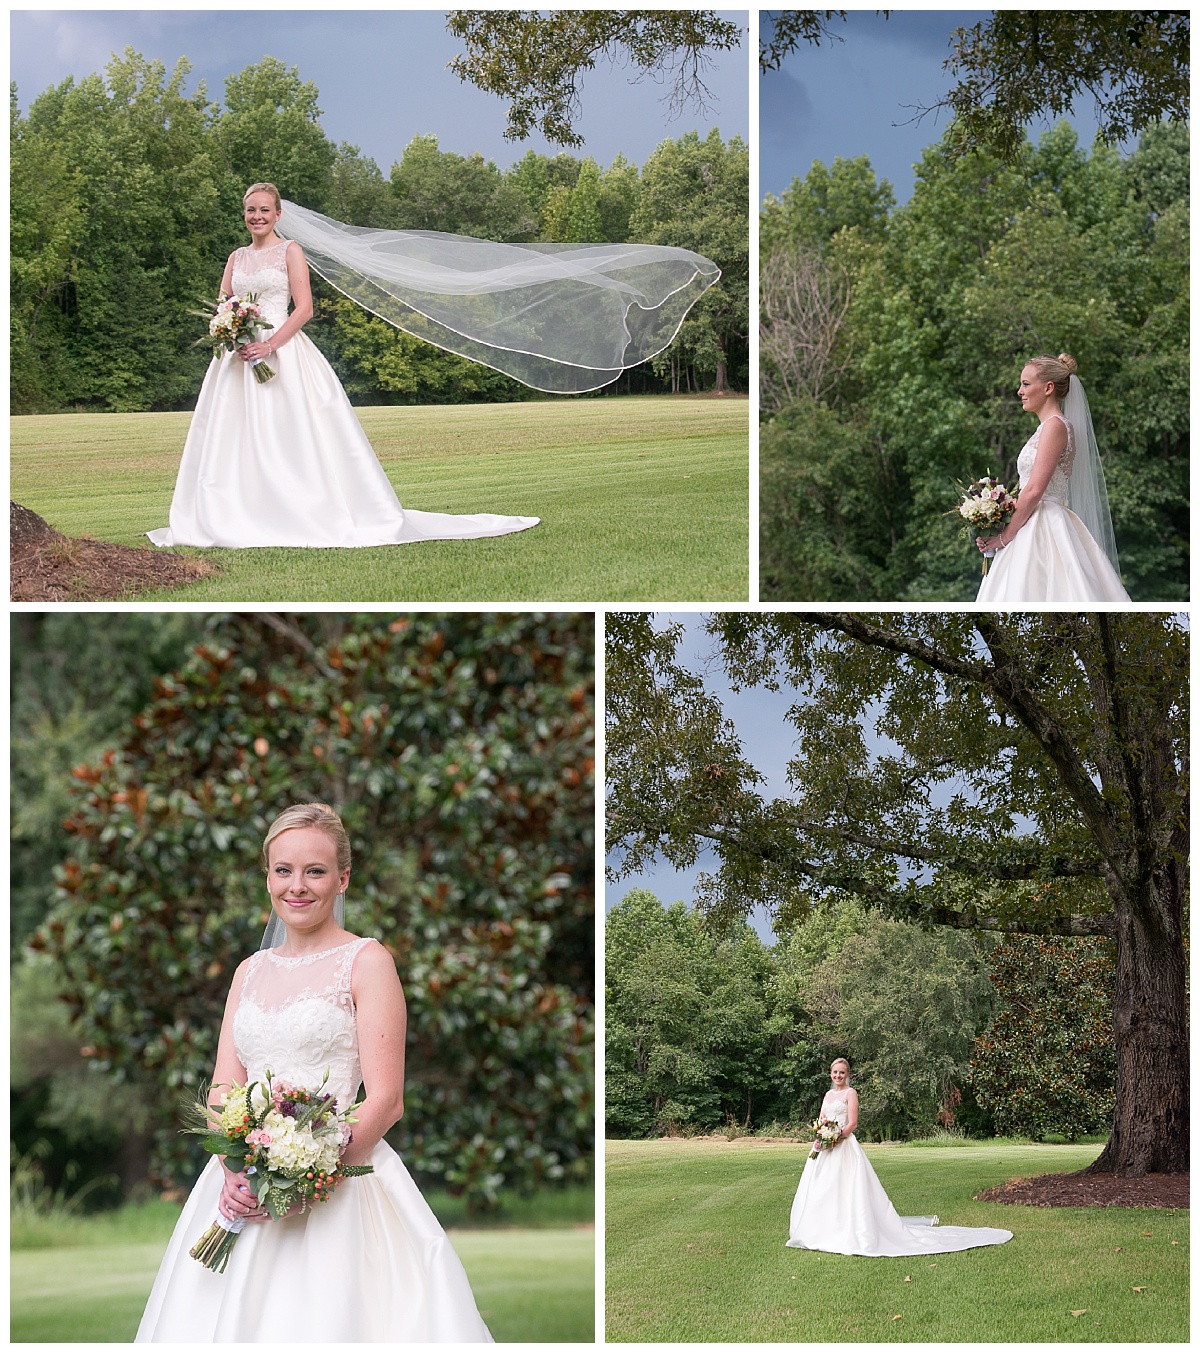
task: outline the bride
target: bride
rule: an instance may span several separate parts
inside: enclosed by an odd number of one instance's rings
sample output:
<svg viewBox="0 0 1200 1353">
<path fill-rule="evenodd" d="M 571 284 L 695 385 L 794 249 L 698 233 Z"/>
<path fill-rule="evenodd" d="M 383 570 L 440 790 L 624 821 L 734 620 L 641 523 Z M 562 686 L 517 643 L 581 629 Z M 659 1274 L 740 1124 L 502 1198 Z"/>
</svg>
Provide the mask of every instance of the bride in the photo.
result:
<svg viewBox="0 0 1200 1353">
<path fill-rule="evenodd" d="M 1022 369 L 1018 393 L 1024 409 L 1037 415 L 1040 424 L 1017 458 L 1020 489 L 1014 516 L 997 536 L 976 539 L 980 551 L 996 557 L 979 590 L 976 601 L 991 606 L 1017 606 L 1040 603 L 1081 604 L 1130 601 L 1120 578 L 1106 488 L 1086 397 L 1075 371 L 1077 362 L 1068 354 L 1034 357 Z"/>
<path fill-rule="evenodd" d="M 822 1103 L 820 1115 L 843 1125 L 838 1142 L 808 1158 L 792 1205 L 787 1246 L 849 1255 L 900 1256 L 947 1252 L 1004 1243 L 1013 1237 L 1010 1231 L 991 1228 L 938 1227 L 938 1217 L 899 1217 L 854 1134 L 858 1121 L 858 1094 L 849 1084 L 849 1063 L 842 1057 L 831 1063 L 831 1086 Z"/>
<path fill-rule="evenodd" d="M 155 545 L 349 547 L 499 536 L 536 526 L 538 517 L 426 512 L 402 508 L 331 366 L 302 331 L 313 314 L 309 266 L 361 306 L 403 330 L 546 391 L 575 394 L 601 387 L 669 345 L 693 302 L 721 276 L 715 264 L 685 249 L 644 245 L 507 245 L 432 232 L 371 230 L 340 224 L 282 199 L 274 183 L 255 183 L 245 193 L 242 212 L 252 243 L 233 251 L 220 284 L 224 295 L 255 296 L 273 327 L 235 353 L 221 352 L 208 367 L 187 437 L 166 527 L 147 532 Z M 251 365 L 265 360 L 277 375 L 261 385 Z"/>
<path fill-rule="evenodd" d="M 170 525 L 147 533 L 153 544 L 235 548 L 263 546 L 358 547 L 428 540 L 499 536 L 536 526 L 537 516 L 459 515 L 403 509 L 332 368 L 302 330 L 313 314 L 310 279 L 303 249 L 275 233 L 283 209 L 278 190 L 271 183 L 256 183 L 244 195 L 244 219 L 252 241 L 229 256 L 220 287 L 223 295 L 255 295 L 273 326 L 258 341 L 214 357 L 206 375 L 187 436 L 170 510 Z M 251 364 L 265 360 L 277 375 L 259 385 Z"/>
<path fill-rule="evenodd" d="M 406 1016 L 404 998 L 392 959 L 380 943 L 348 934 L 342 927 L 344 895 L 350 874 L 350 845 L 339 816 L 322 803 L 289 807 L 274 821 L 264 841 L 263 858 L 273 915 L 259 951 L 241 963 L 233 979 L 218 1044 L 210 1103 L 219 1103 L 222 1085 L 249 1083 L 270 1074 L 315 1090 L 329 1069 L 328 1086 L 343 1109 L 354 1103 L 360 1081 L 366 1091 L 342 1163 L 372 1165 L 374 1174 L 348 1179 L 331 1199 L 310 1211 L 268 1221 L 243 1175 L 213 1156 L 193 1189 L 168 1245 L 137 1333 L 138 1342 L 491 1342 L 457 1255 L 401 1161 L 382 1136 L 402 1115 Z M 218 1215 L 245 1225 L 224 1272 L 211 1271 L 188 1253 Z"/>
</svg>

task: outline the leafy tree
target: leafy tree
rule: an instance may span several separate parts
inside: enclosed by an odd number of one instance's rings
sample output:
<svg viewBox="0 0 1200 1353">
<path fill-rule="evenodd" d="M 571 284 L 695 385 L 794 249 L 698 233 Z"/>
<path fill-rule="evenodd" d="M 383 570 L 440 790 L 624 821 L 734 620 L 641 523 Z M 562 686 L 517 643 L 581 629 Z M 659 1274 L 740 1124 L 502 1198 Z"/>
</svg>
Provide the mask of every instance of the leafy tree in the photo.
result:
<svg viewBox="0 0 1200 1353">
<path fill-rule="evenodd" d="M 282 196 L 319 212 L 327 207 L 331 173 L 339 153 L 318 124 L 322 110 L 317 106 L 318 92 L 314 83 L 302 81 L 297 69 L 269 56 L 225 79 L 226 108 L 217 128 L 220 144 L 242 191 L 252 182 L 266 180 L 277 184 Z"/>
<path fill-rule="evenodd" d="M 478 152 L 470 158 L 439 150 L 437 136 L 417 136 L 406 146 L 400 162 L 392 167 L 391 186 L 395 202 L 393 224 L 399 229 L 418 229 L 467 234 L 500 240 L 525 240 L 533 237 L 537 221 L 516 185 Z"/>
<path fill-rule="evenodd" d="M 607 841 L 618 875 L 662 854 L 679 868 L 694 863 L 702 846 L 715 851 L 719 866 L 704 878 L 699 897 L 710 914 L 736 919 L 757 903 L 775 908 L 802 886 L 820 901 L 855 893 L 892 916 L 931 924 L 1023 934 L 1109 936 L 1115 944 L 1116 1100 L 1109 1143 L 1092 1169 L 1128 1176 L 1187 1171 L 1189 1107 L 1183 914 L 1188 852 L 1188 631 L 1177 619 L 1150 614 L 1073 615 L 861 614 L 807 612 L 716 616 L 709 623 L 735 685 L 790 683 L 799 694 L 790 716 L 799 734 L 790 798 L 766 799 L 719 704 L 673 658 L 678 627 L 655 633 L 647 615 L 609 616 L 606 689 Z M 887 744 L 871 746 L 867 720 Z"/>
<path fill-rule="evenodd" d="M 640 199 L 630 218 L 630 236 L 640 242 L 690 248 L 719 264 L 723 276 L 690 311 L 672 348 L 655 360 L 656 371 L 668 370 L 679 358 L 714 379 L 716 392 L 728 391 L 732 372 L 739 376 L 748 363 L 749 302 L 748 147 L 737 136 L 724 143 L 715 128 L 702 141 L 694 131 L 675 141 L 664 141 L 643 166 Z"/>
<path fill-rule="evenodd" d="M 701 919 L 678 902 L 666 910 L 648 890 L 634 889 L 606 917 L 606 1114 L 608 1131 L 615 1135 L 647 1135 L 681 1128 L 711 1129 L 727 1117 L 749 1126 L 755 1110 L 755 1091 L 764 1082 L 767 1051 L 763 989 L 769 956 L 749 926 L 723 938 L 710 934 Z"/>
<path fill-rule="evenodd" d="M 709 52 L 735 50 L 741 43 L 741 27 L 711 11 L 632 11 L 568 10 L 552 11 L 491 10 L 450 12 L 447 28 L 465 43 L 466 53 L 455 58 L 450 67 L 460 79 L 509 102 L 506 138 L 522 141 L 538 130 L 550 141 L 565 146 L 581 146 L 584 138 L 574 129 L 581 112 L 579 85 L 583 73 L 594 68 L 600 56 L 626 60 L 634 69 L 657 80 L 672 79 L 671 102 L 674 111 L 691 102 L 703 108 L 708 93 L 702 77 L 710 61 Z"/>
<path fill-rule="evenodd" d="M 595 161 L 589 156 L 582 163 L 574 186 L 568 189 L 564 186 L 555 187 L 547 198 L 543 222 L 543 235 L 548 241 L 570 243 L 604 242 L 605 237 L 600 207 L 601 189 L 601 176 Z"/>
<path fill-rule="evenodd" d="M 1014 937 L 997 947 L 990 957 L 990 978 L 997 992 L 999 1007 L 988 1029 L 977 1039 L 972 1064 L 977 1099 L 991 1112 L 999 1131 L 1039 1138 L 1055 1133 L 1071 1138 L 1102 1129 L 1112 1119 L 1115 1066 L 1112 1012 L 1115 976 L 1111 943 L 1105 939 L 1062 939 L 1042 937 Z"/>
<path fill-rule="evenodd" d="M 267 823 L 286 803 L 321 798 L 341 810 L 356 849 L 348 924 L 383 940 L 402 972 L 410 1008 L 408 1114 L 392 1135 L 417 1169 L 484 1205 L 500 1187 L 585 1175 L 591 1132 L 592 817 L 591 624 L 567 615 L 354 616 L 340 615 L 229 617 L 129 726 L 121 745 L 81 772 L 81 793 L 67 824 L 76 850 L 58 874 L 58 902 L 34 940 L 62 972 L 69 1004 L 98 1068 L 149 1090 L 157 1129 L 154 1173 L 177 1180 L 195 1166 L 175 1131 L 174 1101 L 210 1075 L 226 989 L 237 961 L 254 946 L 266 913 L 256 859 Z"/>
<path fill-rule="evenodd" d="M 991 1004 L 985 959 L 971 936 L 946 929 L 927 930 L 875 914 L 864 933 L 851 936 L 835 956 L 825 960 L 810 976 L 806 996 L 809 1012 L 827 1051 L 852 1055 L 866 1131 L 882 1126 L 906 1134 L 932 1124 L 939 1112 L 950 1111 L 970 1075 L 973 1042 L 987 1020 Z"/>
<path fill-rule="evenodd" d="M 956 28 L 950 38 L 952 54 L 945 64 L 957 82 L 935 107 L 950 109 L 954 115 L 952 155 L 982 149 L 1012 163 L 1020 159 L 1025 125 L 1041 118 L 1066 114 L 1085 93 L 1093 98 L 1102 136 L 1112 144 L 1165 120 L 1186 121 L 1189 114 L 1190 18 L 1188 11 L 1052 11 L 1040 10 L 998 10 L 969 29 Z M 764 72 L 776 69 L 803 41 L 818 46 L 822 40 L 842 40 L 829 21 L 846 18 L 846 11 L 764 11 L 771 29 L 760 45 L 760 67 Z"/>
<path fill-rule="evenodd" d="M 1187 11 L 999 10 L 969 29 L 955 29 L 952 56 L 947 64 L 958 82 L 941 104 L 953 110 L 957 152 L 983 144 L 1012 160 L 1019 156 L 1025 125 L 1037 118 L 1071 113 L 1077 98 L 1092 96 L 1102 138 L 1116 144 L 1162 120 L 1186 121 L 1189 115 L 1190 16 Z"/>
<path fill-rule="evenodd" d="M 10 953 L 14 962 L 20 959 L 24 943 L 42 921 L 53 900 L 53 873 L 70 851 L 60 826 L 72 807 L 75 768 L 100 756 L 151 697 L 156 679 L 183 663 L 190 646 L 202 638 L 208 617 L 185 613 L 164 614 L 129 611 L 110 614 L 100 626 L 91 615 L 60 611 L 14 613 L 10 619 Z"/>
</svg>

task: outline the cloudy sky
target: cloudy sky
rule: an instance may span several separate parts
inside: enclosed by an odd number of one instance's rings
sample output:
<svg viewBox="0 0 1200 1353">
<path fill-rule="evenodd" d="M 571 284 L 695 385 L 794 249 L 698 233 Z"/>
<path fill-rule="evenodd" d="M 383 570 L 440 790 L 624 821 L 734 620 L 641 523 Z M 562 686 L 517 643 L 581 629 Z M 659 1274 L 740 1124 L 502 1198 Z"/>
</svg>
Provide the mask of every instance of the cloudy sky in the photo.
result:
<svg viewBox="0 0 1200 1353">
<path fill-rule="evenodd" d="M 939 140 L 947 124 L 944 112 L 913 121 L 919 107 L 930 107 L 948 92 L 951 82 L 941 65 L 950 54 L 949 37 L 955 28 L 969 28 L 986 17 L 987 11 L 923 10 L 897 12 L 851 11 L 844 25 L 834 24 L 845 40 L 804 46 L 786 59 L 780 71 L 763 75 L 760 88 L 760 166 L 762 195 L 783 193 L 797 176 L 804 178 L 815 159 L 830 165 L 835 157 L 853 158 L 867 154 L 877 177 L 889 179 L 899 203 L 907 202 L 913 187 L 913 166 L 925 147 Z M 1089 100 L 1072 119 L 1084 144 L 1089 146 L 1097 130 Z M 1050 125 L 1042 121 L 1029 129 L 1034 139 Z"/>
<path fill-rule="evenodd" d="M 479 151 L 505 169 L 530 149 L 554 154 L 560 149 L 537 137 L 523 143 L 505 142 L 503 102 L 462 83 L 445 68 L 461 47 L 446 30 L 444 10 L 174 10 L 124 11 L 12 10 L 9 67 L 23 108 L 39 93 L 67 77 L 101 73 L 112 55 L 128 46 L 172 69 L 179 56 L 187 56 L 194 67 L 186 89 L 191 93 L 204 78 L 210 100 L 223 100 L 225 77 L 270 55 L 299 70 L 301 78 L 317 85 L 324 132 L 334 142 L 348 141 L 376 161 L 385 176 L 414 135 L 436 134 L 441 149 L 467 155 Z M 749 54 L 744 44 L 741 50 L 716 56 L 705 80 L 714 97 L 707 113 L 690 106 L 672 121 L 662 88 L 649 79 L 630 84 L 629 72 L 603 62 L 585 79 L 583 93 L 585 150 L 604 166 L 619 152 L 640 165 L 661 141 L 697 128 L 703 137 L 715 125 L 726 139 L 735 134 L 748 139 Z M 720 11 L 725 17 L 746 23 L 746 11 Z"/>
</svg>

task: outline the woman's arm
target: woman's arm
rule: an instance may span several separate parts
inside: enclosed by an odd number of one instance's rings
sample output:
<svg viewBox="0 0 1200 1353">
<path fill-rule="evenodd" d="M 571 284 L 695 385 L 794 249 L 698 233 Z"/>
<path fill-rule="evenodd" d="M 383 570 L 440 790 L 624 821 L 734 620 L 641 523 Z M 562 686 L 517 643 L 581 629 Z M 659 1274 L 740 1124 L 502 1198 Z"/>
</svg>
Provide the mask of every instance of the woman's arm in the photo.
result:
<svg viewBox="0 0 1200 1353">
<path fill-rule="evenodd" d="M 848 1117 L 847 1122 L 842 1129 L 840 1136 L 844 1138 L 852 1134 L 857 1128 L 859 1117 L 859 1100 L 856 1090 L 850 1088 L 847 1093 L 846 1102 Z"/>
<path fill-rule="evenodd" d="M 1034 512 L 1046 490 L 1066 448 L 1067 442 L 1066 427 L 1060 419 L 1054 417 L 1042 426 L 1033 469 L 1029 479 L 1018 495 L 1017 507 L 1011 520 L 997 536 L 976 539 L 981 550 L 993 550 L 1006 547 Z"/>
<path fill-rule="evenodd" d="M 355 1002 L 359 1054 L 365 1098 L 353 1126 L 353 1139 L 342 1156 L 345 1164 L 363 1164 L 390 1127 L 402 1117 L 406 1020 L 406 1009 L 403 991 L 390 953 L 379 943 L 365 944 L 355 958 L 352 979 L 352 994 Z"/>
<path fill-rule="evenodd" d="M 231 1084 L 245 1085 L 248 1076 L 234 1046 L 233 1023 L 244 985 L 250 959 L 245 959 L 236 970 L 224 1012 L 212 1082 L 208 1097 L 209 1105 L 219 1110 L 223 1097 Z M 224 1157 L 220 1157 L 223 1171 L 223 1181 L 218 1207 L 225 1216 L 232 1219 L 244 1217 L 255 1220 L 266 1215 L 258 1206 L 246 1175 L 232 1170 L 226 1165 Z"/>
<path fill-rule="evenodd" d="M 237 250 L 230 254 L 223 273 L 220 290 L 220 298 L 223 299 L 232 295 L 232 281 L 235 257 Z"/>
</svg>

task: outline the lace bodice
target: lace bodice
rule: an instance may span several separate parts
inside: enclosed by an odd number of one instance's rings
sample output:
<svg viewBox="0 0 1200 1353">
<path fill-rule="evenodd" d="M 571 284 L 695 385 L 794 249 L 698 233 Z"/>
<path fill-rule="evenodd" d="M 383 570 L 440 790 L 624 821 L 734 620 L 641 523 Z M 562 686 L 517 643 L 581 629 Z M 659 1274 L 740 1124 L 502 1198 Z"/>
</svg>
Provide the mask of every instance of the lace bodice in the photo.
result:
<svg viewBox="0 0 1200 1353">
<path fill-rule="evenodd" d="M 838 1090 L 830 1089 L 825 1095 L 820 1110 L 821 1116 L 834 1120 L 844 1127 L 849 1118 L 848 1101 L 849 1090 Z"/>
<path fill-rule="evenodd" d="M 361 1082 L 355 1012 L 350 985 L 355 956 L 371 939 L 360 938 L 321 953 L 291 958 L 279 956 L 274 950 L 263 950 L 252 956 L 233 1021 L 234 1045 L 251 1081 L 263 1078 L 268 1071 L 274 1076 L 315 1090 L 329 1068 L 327 1087 L 343 1110 L 353 1103 Z"/>
<path fill-rule="evenodd" d="M 1061 415 L 1052 415 L 1040 424 L 1022 449 L 1018 457 L 1017 465 L 1020 487 L 1024 488 L 1033 470 L 1040 435 L 1051 419 L 1055 418 L 1062 422 L 1067 432 L 1067 443 L 1059 463 L 1052 475 L 1043 497 L 1052 498 L 1066 503 L 1069 496 L 1069 477 L 1074 463 L 1076 447 L 1074 430 L 1070 422 Z"/>
<path fill-rule="evenodd" d="M 245 246 L 235 252 L 232 282 L 234 293 L 244 298 L 249 292 L 255 295 L 266 317 L 278 328 L 287 317 L 290 293 L 286 264 L 287 241 L 260 250 Z"/>
</svg>

